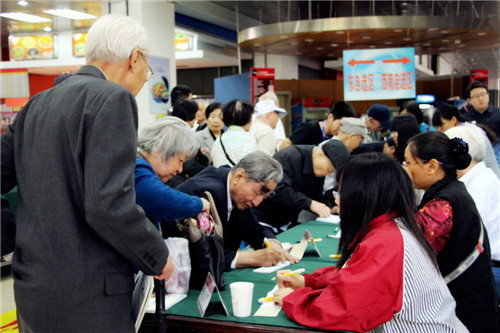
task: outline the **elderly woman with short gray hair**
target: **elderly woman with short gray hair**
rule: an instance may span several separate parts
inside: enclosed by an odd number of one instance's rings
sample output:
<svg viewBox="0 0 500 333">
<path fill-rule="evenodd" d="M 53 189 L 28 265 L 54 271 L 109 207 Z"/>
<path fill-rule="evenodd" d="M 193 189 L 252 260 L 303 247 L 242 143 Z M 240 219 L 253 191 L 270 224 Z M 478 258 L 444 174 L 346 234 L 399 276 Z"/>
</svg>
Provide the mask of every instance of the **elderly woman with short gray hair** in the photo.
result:
<svg viewBox="0 0 500 333">
<path fill-rule="evenodd" d="M 190 127 L 182 120 L 172 116 L 167 116 L 145 126 L 139 134 L 137 159 L 135 171 L 135 179 L 136 201 L 144 210 L 146 214 L 158 229 L 162 220 L 181 219 L 190 216 L 194 216 L 203 211 L 209 211 L 210 206 L 206 199 L 185 194 L 170 187 L 164 183 L 182 171 L 182 166 L 185 160 L 196 154 L 199 147 Z"/>
</svg>

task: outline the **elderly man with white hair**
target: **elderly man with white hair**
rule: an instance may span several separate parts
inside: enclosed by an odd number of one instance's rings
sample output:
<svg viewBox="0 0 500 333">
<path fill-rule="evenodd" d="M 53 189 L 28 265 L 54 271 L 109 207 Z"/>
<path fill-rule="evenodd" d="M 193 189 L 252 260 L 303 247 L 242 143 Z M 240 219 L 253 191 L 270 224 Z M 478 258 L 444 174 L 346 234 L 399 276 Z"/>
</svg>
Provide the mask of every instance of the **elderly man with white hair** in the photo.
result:
<svg viewBox="0 0 500 333">
<path fill-rule="evenodd" d="M 485 144 L 481 130 L 475 126 L 458 126 L 447 130 L 445 133 L 449 138 L 460 138 L 469 144 L 469 150 L 472 160 L 468 168 L 461 170 L 457 170 L 457 177 L 463 182 L 474 201 L 488 234 L 491 251 L 492 265 L 498 292 L 500 297 L 500 181 L 492 170 L 488 168 L 483 160 L 485 155 Z"/>
<path fill-rule="evenodd" d="M 18 204 L 13 264 L 14 288 L 19 328 L 21 332 L 135 332 L 131 298 L 134 287 L 133 265 L 147 274 L 168 280 L 174 269 L 167 248 L 161 236 L 135 201 L 134 170 L 136 162 L 138 117 L 135 97 L 152 73 L 149 66 L 149 45 L 146 30 L 135 20 L 127 16 L 107 15 L 97 20 L 87 33 L 86 64 L 74 75 L 52 89 L 46 90 L 31 98 L 1 138 L 2 194 L 18 186 Z"/>
</svg>

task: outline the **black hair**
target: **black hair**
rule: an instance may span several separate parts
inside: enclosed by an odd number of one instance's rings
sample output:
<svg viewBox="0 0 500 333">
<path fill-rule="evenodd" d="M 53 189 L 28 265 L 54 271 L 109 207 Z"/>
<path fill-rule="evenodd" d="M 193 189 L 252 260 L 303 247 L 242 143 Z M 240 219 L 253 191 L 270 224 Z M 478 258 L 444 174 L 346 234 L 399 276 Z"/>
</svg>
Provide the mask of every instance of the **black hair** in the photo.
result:
<svg viewBox="0 0 500 333">
<path fill-rule="evenodd" d="M 172 115 L 173 116 L 177 117 L 185 121 L 190 121 L 194 119 L 198 110 L 198 105 L 195 101 L 186 99 L 180 99 L 175 103 L 173 108 Z"/>
<path fill-rule="evenodd" d="M 456 174 L 456 170 L 462 170 L 468 167 L 471 161 L 471 157 L 468 151 L 468 144 L 459 138 L 449 139 L 447 135 L 442 132 L 436 131 L 421 133 L 411 138 L 408 143 L 408 146 L 412 156 L 426 162 L 432 159 L 437 160 L 447 175 Z"/>
<path fill-rule="evenodd" d="M 354 108 L 348 103 L 343 101 L 339 101 L 334 104 L 331 108 L 329 113 L 333 115 L 334 120 L 341 119 L 345 117 L 356 117 L 356 113 Z"/>
<path fill-rule="evenodd" d="M 401 164 L 404 160 L 404 153 L 407 146 L 408 140 L 415 135 L 420 133 L 420 129 L 417 120 L 413 114 L 403 114 L 396 117 L 392 120 L 390 130 L 398 132 L 398 142 L 396 146 L 395 157 Z"/>
<path fill-rule="evenodd" d="M 205 114 L 206 118 L 209 118 L 210 114 L 215 110 L 217 109 L 221 109 L 221 112 L 224 108 L 224 105 L 221 103 L 217 102 L 213 102 L 207 106 L 205 110 Z"/>
<path fill-rule="evenodd" d="M 184 85 L 178 85 L 174 87 L 170 93 L 171 101 L 172 105 L 175 105 L 180 98 L 185 99 L 192 93 L 192 89 L 188 86 Z"/>
<path fill-rule="evenodd" d="M 499 140 L 495 132 L 492 130 L 486 125 L 478 123 L 476 123 L 476 126 L 480 127 L 485 133 L 492 145 L 495 146 L 499 141 Z"/>
<path fill-rule="evenodd" d="M 465 95 L 466 98 L 470 98 L 470 92 L 474 89 L 478 88 L 482 88 L 486 89 L 487 92 L 488 90 L 488 89 L 486 85 L 482 82 L 478 81 L 474 81 L 466 88 Z"/>
<path fill-rule="evenodd" d="M 464 119 L 463 119 L 459 110 L 456 106 L 448 104 L 444 104 L 440 106 L 439 106 L 435 112 L 439 112 L 440 116 L 444 119 L 450 120 L 454 117 L 460 122 L 464 122 Z M 434 122 L 434 118 L 433 116 L 433 120 Z"/>
<path fill-rule="evenodd" d="M 437 109 L 436 109 L 433 114 L 432 119 L 432 125 L 435 127 L 441 127 L 443 124 L 441 119 L 442 115 L 442 113 Z"/>
<path fill-rule="evenodd" d="M 223 113 L 223 120 L 225 125 L 228 126 L 233 125 L 244 126 L 251 121 L 253 112 L 254 112 L 254 108 L 252 104 L 246 101 L 237 100 L 233 100 L 227 104 L 224 108 Z"/>
<path fill-rule="evenodd" d="M 387 143 L 389 147 L 396 147 L 396 145 L 395 141 L 391 138 L 390 138 L 386 140 L 386 144 Z"/>
<path fill-rule="evenodd" d="M 367 234 L 370 222 L 376 218 L 386 213 L 393 214 L 393 218 L 399 218 L 404 226 L 417 240 L 427 253 L 436 266 L 435 251 L 427 240 L 418 226 L 415 217 L 416 210 L 413 183 L 400 164 L 392 158 L 382 153 L 366 153 L 358 155 L 352 156 L 344 162 L 337 172 L 337 180 L 340 185 L 340 226 L 342 231 L 339 246 L 339 252 L 342 256 L 336 265 L 339 269 L 345 264 L 357 246 Z"/>
<path fill-rule="evenodd" d="M 418 124 L 421 124 L 424 120 L 423 112 L 422 111 L 419 106 L 419 103 L 415 101 L 405 101 L 400 108 L 400 114 L 405 108 L 408 113 L 409 113 L 415 116 L 416 119 Z"/>
</svg>

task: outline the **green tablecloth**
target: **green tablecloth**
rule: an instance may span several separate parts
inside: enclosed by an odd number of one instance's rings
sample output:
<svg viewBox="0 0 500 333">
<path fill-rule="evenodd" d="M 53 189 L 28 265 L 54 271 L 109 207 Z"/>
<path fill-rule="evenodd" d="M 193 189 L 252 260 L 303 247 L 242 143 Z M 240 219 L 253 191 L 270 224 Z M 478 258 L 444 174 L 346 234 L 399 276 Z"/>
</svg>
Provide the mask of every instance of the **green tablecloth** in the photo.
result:
<svg viewBox="0 0 500 333">
<path fill-rule="evenodd" d="M 260 305 L 257 300 L 261 297 L 265 297 L 270 290 L 274 288 L 276 282 L 271 280 L 275 273 L 265 274 L 257 273 L 253 272 L 254 268 L 247 268 L 243 269 L 236 269 L 226 273 L 225 275 L 227 286 L 221 293 L 221 295 L 229 313 L 229 318 L 224 314 L 218 297 L 215 291 L 204 318 L 214 320 L 242 322 L 244 323 L 303 328 L 304 326 L 297 324 L 289 319 L 282 310 L 277 317 L 256 317 L 252 316 L 245 318 L 237 318 L 232 315 L 232 305 L 229 284 L 238 281 L 246 281 L 254 283 L 254 288 L 252 308 L 252 315 L 259 309 Z M 337 253 L 338 245 L 338 239 L 327 238 L 327 234 L 332 234 L 334 229 L 339 224 L 333 224 L 315 221 L 312 221 L 299 225 L 279 235 L 278 239 L 283 242 L 289 242 L 295 244 L 295 242 L 301 239 L 306 228 L 316 238 L 322 238 L 322 241 L 317 243 L 318 248 L 321 253 L 322 257 L 318 257 L 314 248 L 313 244 L 309 244 L 303 257 L 300 263 L 286 267 L 290 269 L 306 268 L 305 273 L 310 273 L 319 268 L 330 265 L 335 265 L 336 260 L 329 258 L 329 255 Z M 194 290 L 190 290 L 186 299 L 167 310 L 167 314 L 195 317 L 200 317 L 196 302 L 201 291 Z"/>
</svg>

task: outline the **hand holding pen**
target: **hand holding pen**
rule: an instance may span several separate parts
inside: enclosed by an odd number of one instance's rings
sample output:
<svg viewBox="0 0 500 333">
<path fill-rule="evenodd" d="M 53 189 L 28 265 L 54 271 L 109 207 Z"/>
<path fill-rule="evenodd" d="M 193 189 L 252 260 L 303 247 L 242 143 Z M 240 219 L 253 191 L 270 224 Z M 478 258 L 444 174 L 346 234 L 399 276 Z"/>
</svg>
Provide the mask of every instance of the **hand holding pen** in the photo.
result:
<svg viewBox="0 0 500 333">
<path fill-rule="evenodd" d="M 276 276 L 277 280 L 277 284 L 279 288 L 290 288 L 294 290 L 298 288 L 301 288 L 305 286 L 305 280 L 303 276 L 298 273 L 293 274 L 291 270 L 279 270 Z"/>
</svg>

